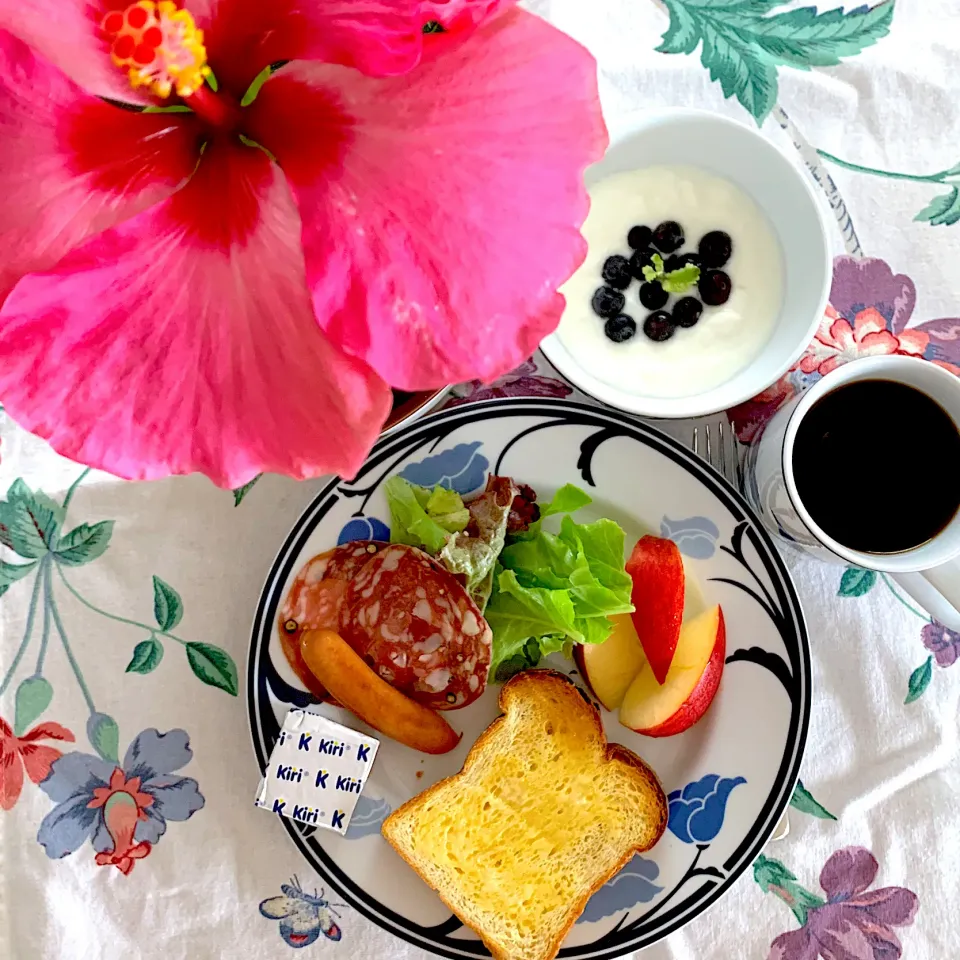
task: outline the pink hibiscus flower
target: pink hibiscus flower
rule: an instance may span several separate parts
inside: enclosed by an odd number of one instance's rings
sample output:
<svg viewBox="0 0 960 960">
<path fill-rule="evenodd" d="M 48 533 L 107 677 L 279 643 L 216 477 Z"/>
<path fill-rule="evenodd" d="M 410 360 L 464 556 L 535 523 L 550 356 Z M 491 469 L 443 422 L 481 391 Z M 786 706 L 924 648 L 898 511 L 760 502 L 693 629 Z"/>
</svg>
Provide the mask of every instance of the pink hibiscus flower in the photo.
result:
<svg viewBox="0 0 960 960">
<path fill-rule="evenodd" d="M 61 750 L 37 742 L 46 739 L 71 742 L 75 740 L 74 734 L 60 724 L 51 722 L 39 724 L 20 737 L 15 736 L 9 724 L 0 717 L 0 809 L 9 810 L 14 807 L 22 792 L 24 771 L 34 784 L 39 784 L 48 776 L 53 762 L 62 756 Z"/>
<path fill-rule="evenodd" d="M 799 369 L 806 374 L 817 372 L 824 376 L 843 363 L 865 356 L 900 354 L 922 357 L 929 342 L 929 336 L 925 333 L 914 329 L 901 331 L 896 334 L 889 330 L 884 316 L 874 307 L 867 307 L 856 314 L 852 324 L 838 313 L 834 307 L 828 304 L 819 329 L 813 341 L 798 364 Z"/>
<path fill-rule="evenodd" d="M 264 470 L 305 478 L 329 472 L 354 475 L 391 409 L 390 387 L 416 391 L 476 377 L 489 381 L 519 364 L 557 323 L 564 302 L 556 291 L 586 252 L 578 230 L 588 206 L 580 172 L 606 147 L 593 58 L 570 38 L 505 0 L 311 0 L 0 0 L 0 243 L 0 397 L 12 417 L 67 456 L 134 480 L 201 471 L 223 486 L 239 487 Z M 180 112 L 140 111 L 173 104 Z M 446 32 L 423 34 L 429 20 Z"/>
</svg>

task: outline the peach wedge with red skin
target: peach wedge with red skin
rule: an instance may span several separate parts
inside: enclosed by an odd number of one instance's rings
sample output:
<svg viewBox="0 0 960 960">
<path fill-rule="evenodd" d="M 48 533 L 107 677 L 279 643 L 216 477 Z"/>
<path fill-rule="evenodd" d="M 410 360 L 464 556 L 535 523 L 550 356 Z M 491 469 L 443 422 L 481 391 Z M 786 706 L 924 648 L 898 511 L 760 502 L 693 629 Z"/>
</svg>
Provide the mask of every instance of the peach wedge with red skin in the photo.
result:
<svg viewBox="0 0 960 960">
<path fill-rule="evenodd" d="M 687 730 L 702 718 L 717 693 L 725 664 L 726 648 L 725 624 L 721 607 L 715 606 L 683 625 L 671 666 L 664 683 L 659 684 L 648 662 L 637 674 L 626 693 L 620 708 L 620 722 L 637 733 L 653 737 L 671 736 Z"/>
</svg>

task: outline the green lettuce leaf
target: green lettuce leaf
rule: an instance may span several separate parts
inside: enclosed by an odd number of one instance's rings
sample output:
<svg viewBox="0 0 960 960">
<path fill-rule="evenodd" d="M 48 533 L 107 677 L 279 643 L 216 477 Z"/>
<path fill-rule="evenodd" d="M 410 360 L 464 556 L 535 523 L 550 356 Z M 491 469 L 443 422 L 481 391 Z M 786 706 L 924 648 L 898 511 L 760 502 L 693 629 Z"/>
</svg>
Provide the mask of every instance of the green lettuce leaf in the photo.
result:
<svg viewBox="0 0 960 960">
<path fill-rule="evenodd" d="M 592 503 L 592 498 L 579 488 L 571 484 L 567 484 L 559 489 L 552 500 L 540 506 L 540 514 L 541 518 L 557 514 L 572 513 Z"/>
<path fill-rule="evenodd" d="M 633 611 L 631 598 L 632 582 L 624 567 L 625 532 L 613 521 L 606 519 L 579 525 L 567 514 L 561 519 L 559 535 L 543 530 L 539 524 L 504 548 L 500 556 L 501 569 L 486 614 L 493 632 L 492 677 L 499 681 L 538 663 L 541 657 L 562 650 L 569 655 L 573 643 L 603 643 L 613 631 L 609 616 Z M 568 484 L 542 511 L 547 515 L 577 510 L 591 502 L 587 494 Z M 539 653 L 534 656 L 532 642 Z"/>
<path fill-rule="evenodd" d="M 501 570 L 496 577 L 496 586 L 486 610 L 485 616 L 493 632 L 491 674 L 499 680 L 501 664 L 522 654 L 530 639 L 535 640 L 542 655 L 559 650 L 567 638 L 580 642 L 583 636 L 576 630 L 574 605 L 568 591 L 521 586 L 512 570 Z"/>
<path fill-rule="evenodd" d="M 617 523 L 608 519 L 601 519 L 589 524 L 577 524 L 569 517 L 564 517 L 561 522 L 560 539 L 574 549 L 579 548 L 585 557 L 590 570 L 601 584 L 611 589 L 628 602 L 632 591 L 632 579 L 625 569 L 625 533 Z"/>
<path fill-rule="evenodd" d="M 438 554 L 444 546 L 449 535 L 464 529 L 469 521 L 469 516 L 458 493 L 438 487 L 431 491 L 410 483 L 401 477 L 393 477 L 383 485 L 391 515 L 391 541 L 422 548 L 432 555 Z"/>
<path fill-rule="evenodd" d="M 470 513 L 458 492 L 437 485 L 429 496 L 425 505 L 426 512 L 433 520 L 450 533 L 457 533 L 464 530 L 469 523 Z"/>
</svg>

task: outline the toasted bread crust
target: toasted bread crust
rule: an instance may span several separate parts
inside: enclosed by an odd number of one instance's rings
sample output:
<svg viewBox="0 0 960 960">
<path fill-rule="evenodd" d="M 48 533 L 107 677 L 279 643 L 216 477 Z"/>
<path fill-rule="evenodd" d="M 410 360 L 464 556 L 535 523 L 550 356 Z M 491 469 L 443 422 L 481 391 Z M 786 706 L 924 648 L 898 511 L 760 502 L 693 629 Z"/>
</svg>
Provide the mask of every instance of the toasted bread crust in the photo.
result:
<svg viewBox="0 0 960 960">
<path fill-rule="evenodd" d="M 571 905 L 570 918 L 551 944 L 550 955 L 555 956 L 592 895 L 623 868 L 636 854 L 646 852 L 660 839 L 667 826 L 668 806 L 665 794 L 653 770 L 640 758 L 623 745 L 607 743 L 600 713 L 567 676 L 554 670 L 529 670 L 514 677 L 500 690 L 499 705 L 504 714 L 508 714 L 513 697 L 518 697 L 526 684 L 535 684 L 539 696 L 549 687 L 569 700 L 571 712 L 575 710 L 583 722 L 592 724 L 597 737 L 606 744 L 604 762 L 619 762 L 626 766 L 641 782 L 650 795 L 656 798 L 657 816 L 651 843 L 629 847 L 618 862 L 612 864 L 586 893 Z M 473 745 L 465 760 L 461 771 L 433 785 L 395 810 L 382 824 L 382 834 L 398 853 L 436 893 L 452 913 L 457 913 L 441 889 L 422 876 L 415 862 L 395 839 L 394 827 L 407 813 L 447 785 L 470 772 L 472 767 L 494 739 L 506 720 L 504 715 L 490 724 Z M 500 951 L 497 946 L 486 939 L 482 930 L 475 930 L 496 960 L 514 960 L 511 956 Z"/>
</svg>

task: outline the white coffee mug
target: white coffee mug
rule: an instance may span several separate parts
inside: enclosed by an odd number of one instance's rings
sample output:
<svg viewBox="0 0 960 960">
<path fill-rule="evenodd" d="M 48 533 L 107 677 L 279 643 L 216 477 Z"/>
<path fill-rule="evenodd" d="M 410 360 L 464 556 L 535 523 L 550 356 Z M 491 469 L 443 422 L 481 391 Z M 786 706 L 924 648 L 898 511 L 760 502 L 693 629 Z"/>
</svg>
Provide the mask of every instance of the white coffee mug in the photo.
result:
<svg viewBox="0 0 960 960">
<path fill-rule="evenodd" d="M 778 411 L 765 427 L 759 440 L 748 449 L 746 460 L 746 496 L 771 532 L 822 559 L 886 573 L 934 617 L 951 630 L 960 631 L 960 511 L 935 538 L 912 549 L 893 554 L 875 554 L 851 549 L 833 539 L 814 521 L 799 497 L 793 471 L 794 446 L 799 424 L 816 403 L 838 387 L 858 381 L 880 379 L 902 383 L 918 389 L 938 403 L 960 430 L 960 379 L 948 371 L 922 359 L 895 355 L 860 358 L 837 368 Z M 960 477 L 944 477 L 946 482 L 960 485 Z"/>
</svg>

